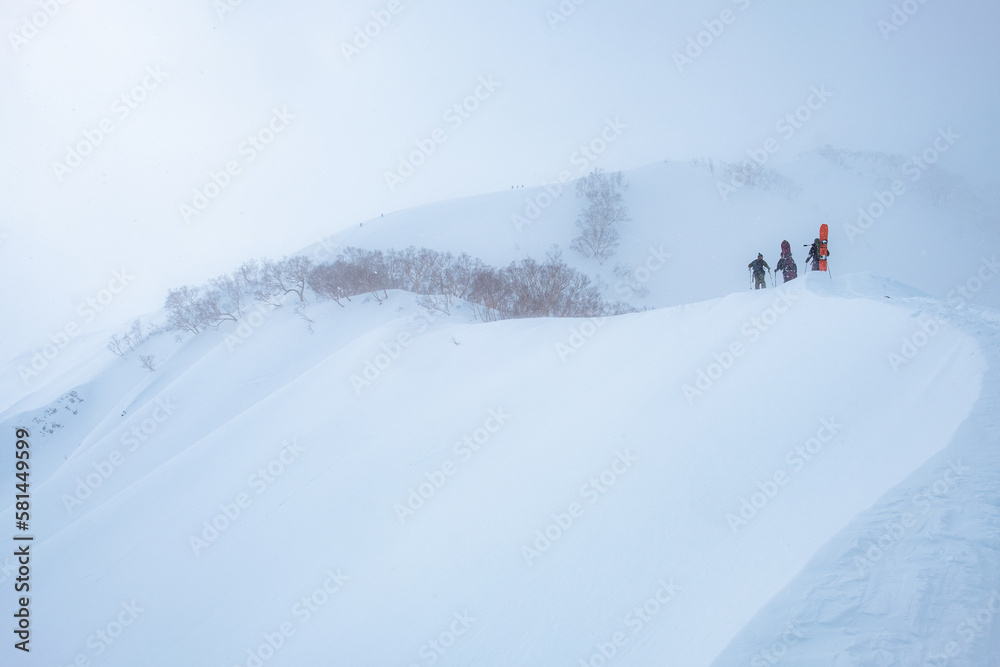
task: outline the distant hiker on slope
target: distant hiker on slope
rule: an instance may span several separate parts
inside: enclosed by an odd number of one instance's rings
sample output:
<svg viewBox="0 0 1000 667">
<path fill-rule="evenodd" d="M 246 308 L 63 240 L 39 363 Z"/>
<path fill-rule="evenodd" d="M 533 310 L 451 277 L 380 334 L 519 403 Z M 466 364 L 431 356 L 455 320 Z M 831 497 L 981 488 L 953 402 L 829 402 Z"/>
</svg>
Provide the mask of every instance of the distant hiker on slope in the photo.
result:
<svg viewBox="0 0 1000 667">
<path fill-rule="evenodd" d="M 806 261 L 811 263 L 810 269 L 813 271 L 819 271 L 819 265 L 821 249 L 821 242 L 819 238 L 816 238 L 810 249 L 809 254 Z M 827 250 L 826 255 L 829 256 L 829 251 Z"/>
<path fill-rule="evenodd" d="M 765 268 L 770 273 L 770 268 L 764 259 L 762 254 L 758 253 L 757 259 L 748 264 L 748 268 L 752 271 L 755 286 L 754 289 L 766 288 Z"/>
<path fill-rule="evenodd" d="M 785 239 L 781 244 L 781 258 L 776 265 L 775 271 L 783 271 L 783 281 L 787 282 L 797 277 L 797 267 L 792 256 L 789 242 Z"/>
</svg>

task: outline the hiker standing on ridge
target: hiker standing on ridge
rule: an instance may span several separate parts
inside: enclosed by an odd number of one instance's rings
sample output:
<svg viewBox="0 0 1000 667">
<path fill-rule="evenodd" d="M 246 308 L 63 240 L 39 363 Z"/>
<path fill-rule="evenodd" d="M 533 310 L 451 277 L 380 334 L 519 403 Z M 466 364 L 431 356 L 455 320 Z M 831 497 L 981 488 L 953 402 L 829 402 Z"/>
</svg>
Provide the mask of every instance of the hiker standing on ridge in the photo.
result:
<svg viewBox="0 0 1000 667">
<path fill-rule="evenodd" d="M 748 264 L 748 268 L 752 271 L 755 286 L 754 289 L 766 288 L 765 268 L 769 274 L 770 272 L 770 268 L 764 259 L 762 254 L 758 253 L 757 259 Z"/>
<path fill-rule="evenodd" d="M 792 255 L 789 242 L 785 239 L 781 244 L 781 258 L 776 265 L 775 271 L 782 271 L 783 275 L 783 281 L 787 282 L 797 277 L 797 267 Z"/>
<path fill-rule="evenodd" d="M 810 271 L 819 271 L 819 267 L 820 255 L 822 246 L 819 238 L 816 238 L 810 248 L 809 254 L 807 258 L 807 262 L 811 262 Z M 829 251 L 827 250 L 826 255 L 829 256 Z"/>
</svg>

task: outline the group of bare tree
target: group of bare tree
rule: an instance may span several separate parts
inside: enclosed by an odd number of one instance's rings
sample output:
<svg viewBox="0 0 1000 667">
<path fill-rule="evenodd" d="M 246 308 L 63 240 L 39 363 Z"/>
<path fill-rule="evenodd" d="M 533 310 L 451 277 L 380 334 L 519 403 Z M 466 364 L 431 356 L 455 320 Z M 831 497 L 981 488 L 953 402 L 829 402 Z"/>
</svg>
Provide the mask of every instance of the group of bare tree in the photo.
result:
<svg viewBox="0 0 1000 667">
<path fill-rule="evenodd" d="M 464 253 L 459 255 L 411 246 L 401 250 L 369 250 L 347 247 L 331 262 L 315 264 L 307 257 L 293 256 L 279 261 L 251 259 L 232 273 L 217 277 L 200 286 L 170 289 L 166 298 L 166 329 L 197 334 L 209 328 L 217 328 L 225 322 L 236 322 L 256 303 L 278 308 L 286 295 L 304 305 L 309 289 L 318 299 L 331 300 L 341 306 L 357 296 L 369 296 L 380 302 L 388 297 L 388 290 L 402 290 L 435 297 L 434 306 L 447 310 L 455 299 L 473 304 L 475 315 L 484 321 L 531 317 L 589 317 L 633 311 L 627 304 L 606 302 L 589 278 L 565 264 L 557 251 L 550 252 L 543 263 L 529 258 L 498 269 Z"/>
<path fill-rule="evenodd" d="M 775 193 L 792 199 L 801 191 L 801 187 L 791 179 L 785 176 L 781 172 L 750 159 L 746 159 L 733 163 L 708 159 L 694 159 L 693 166 L 706 167 L 716 181 L 718 187 L 727 192 L 732 192 L 744 188 Z"/>
<path fill-rule="evenodd" d="M 130 352 L 134 351 L 151 336 L 161 332 L 159 328 L 143 323 L 140 319 L 136 319 L 131 324 L 126 332 L 122 334 L 113 334 L 110 341 L 107 345 L 107 349 L 117 356 L 124 357 Z M 156 361 L 153 355 L 144 354 L 139 356 L 140 365 L 152 372 L 156 370 L 155 365 Z"/>
<path fill-rule="evenodd" d="M 275 307 L 279 306 L 282 297 L 293 293 L 300 303 L 305 301 L 308 276 L 313 267 L 311 259 L 301 256 L 292 256 L 277 262 L 268 259 L 247 261 L 235 271 L 212 279 L 205 285 L 194 287 L 186 286 L 169 290 L 165 303 L 168 329 L 198 333 L 208 328 L 216 328 L 226 321 L 238 322 L 247 308 L 256 302 Z"/>
<path fill-rule="evenodd" d="M 107 349 L 118 356 L 124 357 L 128 352 L 133 351 L 151 334 L 153 330 L 150 326 L 143 323 L 140 319 L 136 319 L 124 334 L 114 334 L 107 345 Z"/>
<path fill-rule="evenodd" d="M 493 267 L 464 253 L 459 255 L 411 246 L 403 250 L 374 251 L 348 247 L 334 262 L 315 266 L 309 277 L 309 287 L 321 298 L 330 299 L 343 306 L 343 301 L 358 295 L 372 295 L 378 302 L 387 297 L 387 289 L 399 289 L 417 294 L 439 296 L 438 306 L 446 310 L 455 298 L 473 304 L 476 316 L 485 321 L 532 317 L 586 317 L 632 311 L 628 305 L 606 303 L 597 288 L 590 283 L 590 279 L 564 263 L 558 252 L 551 252 L 542 263 L 529 258 L 502 268 Z"/>
</svg>

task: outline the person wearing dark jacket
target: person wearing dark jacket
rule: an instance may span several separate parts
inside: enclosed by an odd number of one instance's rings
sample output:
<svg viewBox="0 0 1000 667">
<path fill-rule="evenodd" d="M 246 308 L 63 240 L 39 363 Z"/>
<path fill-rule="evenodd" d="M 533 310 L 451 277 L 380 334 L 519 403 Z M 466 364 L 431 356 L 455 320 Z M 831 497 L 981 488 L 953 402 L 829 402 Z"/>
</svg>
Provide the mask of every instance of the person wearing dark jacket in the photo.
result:
<svg viewBox="0 0 1000 667">
<path fill-rule="evenodd" d="M 809 254 L 807 258 L 807 262 L 811 262 L 811 271 L 819 271 L 820 252 L 822 247 L 820 239 L 816 238 L 810 249 Z M 830 254 L 828 249 L 825 256 L 829 257 Z"/>
<path fill-rule="evenodd" d="M 758 253 L 757 259 L 748 264 L 748 269 L 752 271 L 755 286 L 754 289 L 766 288 L 766 282 L 765 269 L 770 273 L 770 268 L 764 259 L 762 254 Z"/>
</svg>

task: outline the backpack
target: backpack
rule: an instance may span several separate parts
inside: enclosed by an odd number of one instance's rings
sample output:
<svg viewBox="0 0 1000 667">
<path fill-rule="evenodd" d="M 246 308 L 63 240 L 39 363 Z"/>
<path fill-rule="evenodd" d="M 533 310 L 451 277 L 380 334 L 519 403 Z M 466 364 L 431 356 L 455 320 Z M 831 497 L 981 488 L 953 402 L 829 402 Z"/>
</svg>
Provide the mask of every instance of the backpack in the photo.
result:
<svg viewBox="0 0 1000 667">
<path fill-rule="evenodd" d="M 786 282 L 797 277 L 797 267 L 792 257 L 790 243 L 785 239 L 781 244 L 781 259 L 776 266 L 776 270 L 783 270 L 783 280 Z"/>
</svg>

